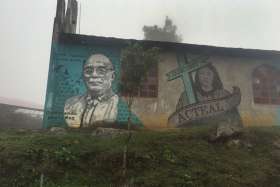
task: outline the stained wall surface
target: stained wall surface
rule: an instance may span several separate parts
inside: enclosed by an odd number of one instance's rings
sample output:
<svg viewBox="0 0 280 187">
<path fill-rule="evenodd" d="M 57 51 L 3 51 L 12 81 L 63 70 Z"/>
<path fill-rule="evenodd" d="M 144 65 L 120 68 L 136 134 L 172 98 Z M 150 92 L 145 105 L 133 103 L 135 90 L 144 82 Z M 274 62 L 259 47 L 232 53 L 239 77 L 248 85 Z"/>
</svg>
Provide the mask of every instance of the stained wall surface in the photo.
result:
<svg viewBox="0 0 280 187">
<path fill-rule="evenodd" d="M 130 112 L 126 103 L 126 98 L 119 93 L 119 84 L 121 77 L 121 52 L 125 45 L 117 44 L 112 45 L 92 44 L 74 44 L 61 42 L 53 44 L 49 74 L 44 119 L 44 127 L 58 126 L 81 127 L 105 126 L 124 128 L 130 114 L 134 127 L 157 128 L 173 128 L 212 123 L 229 123 L 236 126 L 277 125 L 280 121 L 280 71 L 279 61 L 274 58 L 264 58 L 240 56 L 194 52 L 194 50 L 180 50 L 171 48 L 162 50 L 157 69 L 158 80 L 157 87 L 157 97 L 137 97 Z"/>
</svg>

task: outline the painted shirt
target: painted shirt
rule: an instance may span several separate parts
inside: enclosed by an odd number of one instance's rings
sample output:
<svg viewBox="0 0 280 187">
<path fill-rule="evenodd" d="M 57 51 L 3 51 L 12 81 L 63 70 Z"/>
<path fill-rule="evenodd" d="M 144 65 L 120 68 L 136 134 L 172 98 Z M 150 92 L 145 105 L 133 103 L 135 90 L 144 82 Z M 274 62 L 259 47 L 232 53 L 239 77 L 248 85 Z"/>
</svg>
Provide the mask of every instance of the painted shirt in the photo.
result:
<svg viewBox="0 0 280 187">
<path fill-rule="evenodd" d="M 94 99 L 92 99 L 89 95 L 75 96 L 67 100 L 65 104 L 64 113 L 65 120 L 68 126 L 71 127 L 90 127 L 102 122 L 102 123 L 106 122 L 107 123 L 112 123 L 116 121 L 118 113 L 118 106 L 119 98 L 116 94 L 112 94 L 112 95 L 101 97 Z"/>
</svg>

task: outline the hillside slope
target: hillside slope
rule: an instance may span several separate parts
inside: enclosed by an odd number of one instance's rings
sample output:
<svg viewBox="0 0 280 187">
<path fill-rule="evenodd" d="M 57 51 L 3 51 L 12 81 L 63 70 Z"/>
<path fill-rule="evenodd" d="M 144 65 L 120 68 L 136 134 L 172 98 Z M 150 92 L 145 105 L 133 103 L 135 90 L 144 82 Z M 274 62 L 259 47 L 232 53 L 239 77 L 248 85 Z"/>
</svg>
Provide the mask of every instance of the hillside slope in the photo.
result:
<svg viewBox="0 0 280 187">
<path fill-rule="evenodd" d="M 0 129 L 5 128 L 23 128 L 34 129 L 38 129 L 42 128 L 43 115 L 43 111 L 38 109 L 26 108 L 19 106 L 9 105 L 0 103 Z"/>
<path fill-rule="evenodd" d="M 213 143 L 208 142 L 208 129 L 197 128 L 161 131 L 142 131 L 134 133 L 128 148 L 128 169 L 126 177 L 123 177 L 122 169 L 123 146 L 127 135 L 121 135 L 117 137 L 93 137 L 90 131 L 68 130 L 66 134 L 58 135 L 45 131 L 0 131 L 0 186 L 39 186 L 40 177 L 44 175 L 44 186 L 98 186 L 108 186 L 115 184 L 131 183 L 137 186 L 170 187 L 177 186 L 196 186 L 219 187 L 233 186 L 242 187 L 258 186 L 263 187 L 280 187 L 280 128 L 272 127 L 270 128 L 251 128 L 245 129 L 243 134 L 235 140 Z"/>
</svg>

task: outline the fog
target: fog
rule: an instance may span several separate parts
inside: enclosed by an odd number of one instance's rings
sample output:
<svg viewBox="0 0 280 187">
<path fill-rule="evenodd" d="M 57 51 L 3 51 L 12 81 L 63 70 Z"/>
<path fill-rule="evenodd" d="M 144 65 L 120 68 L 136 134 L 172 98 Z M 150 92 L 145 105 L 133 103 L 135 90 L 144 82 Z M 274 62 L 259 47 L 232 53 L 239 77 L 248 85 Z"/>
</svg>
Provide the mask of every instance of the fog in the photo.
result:
<svg viewBox="0 0 280 187">
<path fill-rule="evenodd" d="M 276 0 L 164 0 L 78 0 L 82 4 L 81 21 L 81 34 L 127 38 L 143 39 L 142 27 L 145 25 L 163 25 L 165 17 L 169 16 L 178 27 L 178 34 L 182 35 L 185 43 L 201 44 L 218 46 L 250 48 L 272 50 L 280 50 L 280 23 L 278 19 L 280 16 L 280 2 Z M 1 86 L 0 97 L 15 98 L 43 105 L 45 97 L 50 50 L 52 30 L 56 6 L 56 0 L 28 0 L 24 1 L 14 0 L 10 0 L 2 3 L 0 7 L 0 22 L 1 26 L 0 35 L 0 61 L 1 65 L 0 72 L 0 82 Z"/>
</svg>

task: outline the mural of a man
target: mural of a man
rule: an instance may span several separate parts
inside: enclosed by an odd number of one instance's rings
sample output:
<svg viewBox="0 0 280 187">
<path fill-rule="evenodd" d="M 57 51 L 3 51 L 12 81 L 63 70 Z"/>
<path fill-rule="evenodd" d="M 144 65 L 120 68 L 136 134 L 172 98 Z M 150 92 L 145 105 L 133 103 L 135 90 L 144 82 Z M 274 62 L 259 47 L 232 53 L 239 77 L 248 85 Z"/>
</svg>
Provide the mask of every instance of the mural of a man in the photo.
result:
<svg viewBox="0 0 280 187">
<path fill-rule="evenodd" d="M 118 109 L 119 97 L 112 90 L 112 83 L 115 77 L 115 73 L 113 65 L 109 58 L 101 54 L 92 54 L 86 61 L 83 67 L 83 76 L 87 91 L 84 95 L 76 96 L 70 98 L 66 101 L 64 109 L 64 116 L 65 120 L 69 127 L 90 127 L 95 125 L 99 123 L 112 123 L 116 121 L 118 113 Z"/>
</svg>

